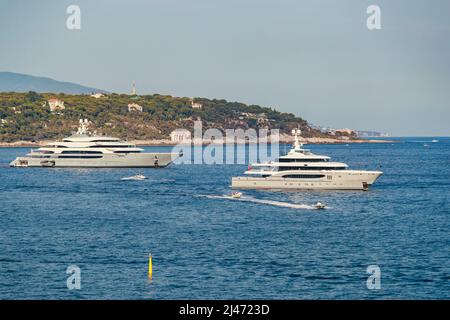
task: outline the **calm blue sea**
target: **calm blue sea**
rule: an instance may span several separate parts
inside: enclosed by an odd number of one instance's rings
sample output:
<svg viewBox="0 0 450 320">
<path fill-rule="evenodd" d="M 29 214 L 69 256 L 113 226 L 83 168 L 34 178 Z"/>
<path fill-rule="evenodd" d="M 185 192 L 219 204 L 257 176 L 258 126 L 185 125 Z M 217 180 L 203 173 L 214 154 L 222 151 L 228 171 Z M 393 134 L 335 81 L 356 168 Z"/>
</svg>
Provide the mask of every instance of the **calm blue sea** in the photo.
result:
<svg viewBox="0 0 450 320">
<path fill-rule="evenodd" d="M 336 161 L 347 162 L 352 168 L 381 169 L 385 173 L 369 192 L 328 191 L 316 192 L 287 192 L 245 191 L 244 195 L 257 200 L 269 200 L 265 203 L 204 197 L 230 194 L 230 177 L 243 173 L 248 165 L 173 165 L 164 169 L 139 169 L 150 179 L 145 181 L 120 181 L 122 177 L 133 175 L 136 169 L 69 169 L 9 168 L 8 163 L 16 157 L 28 153 L 26 148 L 0 148 L 0 299 L 297 299 L 415 299 L 450 299 L 450 138 L 436 138 L 440 142 L 432 143 L 432 138 L 400 138 L 398 143 L 376 144 L 325 145 L 308 145 L 313 152 L 329 155 Z M 381 290 L 368 290 L 366 285 L 368 265 L 379 265 L 381 272 Z M 81 290 L 68 290 L 66 284 L 68 265 L 78 265 L 81 270 Z M 320 211 L 274 206 L 270 200 L 296 204 L 311 204 L 321 200 L 331 208 Z M 153 254 L 153 280 L 147 281 L 148 253 Z M 145 148 L 160 151 L 171 148 Z"/>
</svg>

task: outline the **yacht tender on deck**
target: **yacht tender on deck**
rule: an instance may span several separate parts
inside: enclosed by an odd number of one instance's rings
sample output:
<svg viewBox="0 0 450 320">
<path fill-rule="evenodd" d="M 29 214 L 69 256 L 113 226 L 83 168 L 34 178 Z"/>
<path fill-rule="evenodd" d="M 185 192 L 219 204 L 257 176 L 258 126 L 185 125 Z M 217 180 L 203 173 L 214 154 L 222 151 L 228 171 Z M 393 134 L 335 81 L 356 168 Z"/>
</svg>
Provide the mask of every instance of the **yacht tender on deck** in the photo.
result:
<svg viewBox="0 0 450 320">
<path fill-rule="evenodd" d="M 130 167 L 138 168 L 147 167 L 164 167 L 168 165 L 178 157 L 178 154 L 172 153 L 143 153 L 144 150 L 117 138 L 91 134 L 88 130 L 89 121 L 86 118 L 83 122 L 80 118 L 80 125 L 76 134 L 66 138 L 59 142 L 52 142 L 36 150 L 31 150 L 31 152 L 24 157 L 19 157 L 10 163 L 10 166 L 17 167 L 93 167 L 97 168 Z"/>
<path fill-rule="evenodd" d="M 294 146 L 287 155 L 279 157 L 278 161 L 274 162 L 252 164 L 245 173 L 246 176 L 236 177 L 232 177 L 232 187 L 239 189 L 313 189 L 336 190 L 366 190 L 382 175 L 382 171 L 347 170 L 348 166 L 344 163 L 330 161 L 330 157 L 315 154 L 306 149 L 303 149 L 303 143 L 300 142 L 299 137 L 301 130 L 291 130 L 295 138 Z"/>
</svg>

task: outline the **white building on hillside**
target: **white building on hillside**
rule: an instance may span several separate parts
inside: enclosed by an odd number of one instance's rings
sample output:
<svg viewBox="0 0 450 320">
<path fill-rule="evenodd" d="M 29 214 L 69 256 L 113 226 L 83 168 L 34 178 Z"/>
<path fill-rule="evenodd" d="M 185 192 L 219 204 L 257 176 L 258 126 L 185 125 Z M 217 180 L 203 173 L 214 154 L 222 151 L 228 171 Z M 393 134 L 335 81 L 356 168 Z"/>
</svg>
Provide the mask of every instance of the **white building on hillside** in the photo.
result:
<svg viewBox="0 0 450 320">
<path fill-rule="evenodd" d="M 202 109 L 202 107 L 203 107 L 201 103 L 196 102 L 195 103 L 193 99 L 191 99 L 191 107 L 194 109 Z"/>
<path fill-rule="evenodd" d="M 60 110 L 65 110 L 64 101 L 59 99 L 53 98 L 48 100 L 48 104 L 50 108 L 50 111 L 53 112 Z"/>
<path fill-rule="evenodd" d="M 136 111 L 141 112 L 143 111 L 143 107 L 135 103 L 130 103 L 132 104 L 128 104 L 128 111 L 131 112 Z"/>
<path fill-rule="evenodd" d="M 336 134 L 337 133 L 351 135 L 355 134 L 355 131 L 351 129 L 346 128 L 344 129 L 336 129 L 334 130 Z"/>
<path fill-rule="evenodd" d="M 100 93 L 96 93 L 94 94 L 95 93 L 91 94 L 91 97 L 98 99 L 99 98 L 104 97 L 104 94 Z"/>
<path fill-rule="evenodd" d="M 191 134 L 188 130 L 184 129 L 177 129 L 173 131 L 172 131 L 170 135 L 171 141 L 176 143 L 191 142 Z"/>
<path fill-rule="evenodd" d="M 15 114 L 21 114 L 21 111 L 16 109 L 16 107 L 12 107 L 12 111 L 13 110 Z"/>
</svg>

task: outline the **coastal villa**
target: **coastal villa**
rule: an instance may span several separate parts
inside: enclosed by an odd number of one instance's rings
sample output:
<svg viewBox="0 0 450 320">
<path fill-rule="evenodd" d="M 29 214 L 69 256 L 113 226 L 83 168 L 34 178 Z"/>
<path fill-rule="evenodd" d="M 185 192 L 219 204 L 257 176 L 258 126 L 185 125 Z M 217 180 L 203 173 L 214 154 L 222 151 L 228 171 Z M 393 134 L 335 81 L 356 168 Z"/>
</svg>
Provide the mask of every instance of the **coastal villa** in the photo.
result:
<svg viewBox="0 0 450 320">
<path fill-rule="evenodd" d="M 12 111 L 13 110 L 15 114 L 21 114 L 21 111 L 16 109 L 16 107 L 12 107 Z"/>
<path fill-rule="evenodd" d="M 242 112 L 240 116 L 239 117 L 240 120 L 249 119 L 253 119 L 257 120 L 257 124 L 261 126 L 263 125 L 267 125 L 269 121 L 266 114 L 265 113 L 253 114 L 255 113 Z"/>
<path fill-rule="evenodd" d="M 105 96 L 103 95 L 105 94 L 100 93 L 96 93 L 94 94 L 95 93 L 91 94 L 91 97 L 98 99 Z"/>
<path fill-rule="evenodd" d="M 191 99 L 191 107 L 194 109 L 202 109 L 203 105 L 201 103 L 195 102 L 193 101 L 195 100 Z"/>
<path fill-rule="evenodd" d="M 191 142 L 191 132 L 185 129 L 177 129 L 173 131 L 172 131 L 170 135 L 170 137 L 171 141 L 176 143 Z"/>
<path fill-rule="evenodd" d="M 257 119 L 267 119 L 267 115 L 264 113 L 255 114 L 253 113 L 247 112 L 243 112 L 242 111 L 241 116 L 248 118 Z"/>
<path fill-rule="evenodd" d="M 355 134 L 355 131 L 351 129 L 346 128 L 344 129 L 338 129 L 334 130 L 335 133 L 340 134 L 351 135 Z"/>
<path fill-rule="evenodd" d="M 356 135 L 356 131 L 351 129 L 346 128 L 344 129 L 323 128 L 320 128 L 320 132 L 321 131 L 334 136 L 343 136 L 341 135 L 347 136 L 351 136 Z"/>
<path fill-rule="evenodd" d="M 128 111 L 131 112 L 136 111 L 141 112 L 143 111 L 143 107 L 135 103 L 130 103 L 132 104 L 128 104 Z"/>
<path fill-rule="evenodd" d="M 269 121 L 266 114 L 265 113 L 261 113 L 257 115 L 257 124 L 260 126 L 265 126 L 267 125 Z"/>
<path fill-rule="evenodd" d="M 48 104 L 51 112 L 54 112 L 58 110 L 65 110 L 64 101 L 59 99 L 53 98 L 48 100 Z"/>
</svg>

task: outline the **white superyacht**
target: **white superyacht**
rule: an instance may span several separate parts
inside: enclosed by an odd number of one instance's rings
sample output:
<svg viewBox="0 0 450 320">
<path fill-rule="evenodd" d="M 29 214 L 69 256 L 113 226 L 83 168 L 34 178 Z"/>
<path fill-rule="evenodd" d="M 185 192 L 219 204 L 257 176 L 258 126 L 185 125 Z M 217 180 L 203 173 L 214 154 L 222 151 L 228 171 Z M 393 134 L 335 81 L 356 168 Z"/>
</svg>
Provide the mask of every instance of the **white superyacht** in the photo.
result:
<svg viewBox="0 0 450 320">
<path fill-rule="evenodd" d="M 249 170 L 245 172 L 245 176 L 237 177 L 232 177 L 232 187 L 239 189 L 311 189 L 334 190 L 367 190 L 383 173 L 379 171 L 349 170 L 347 165 L 344 163 L 330 161 L 330 157 L 315 154 L 306 149 L 303 149 L 303 143 L 300 142 L 299 137 L 301 130 L 291 130 L 295 138 L 294 146 L 287 155 L 279 157 L 278 161 L 274 162 L 259 163 L 249 166 Z"/>
<path fill-rule="evenodd" d="M 51 142 L 38 149 L 32 151 L 24 157 L 18 157 L 9 164 L 13 167 L 56 167 L 121 168 L 166 167 L 180 155 L 173 153 L 143 153 L 144 150 L 117 138 L 92 134 L 88 130 L 89 123 L 87 119 L 84 120 L 80 119 L 80 124 L 77 133 L 64 139 L 60 142 Z"/>
</svg>

